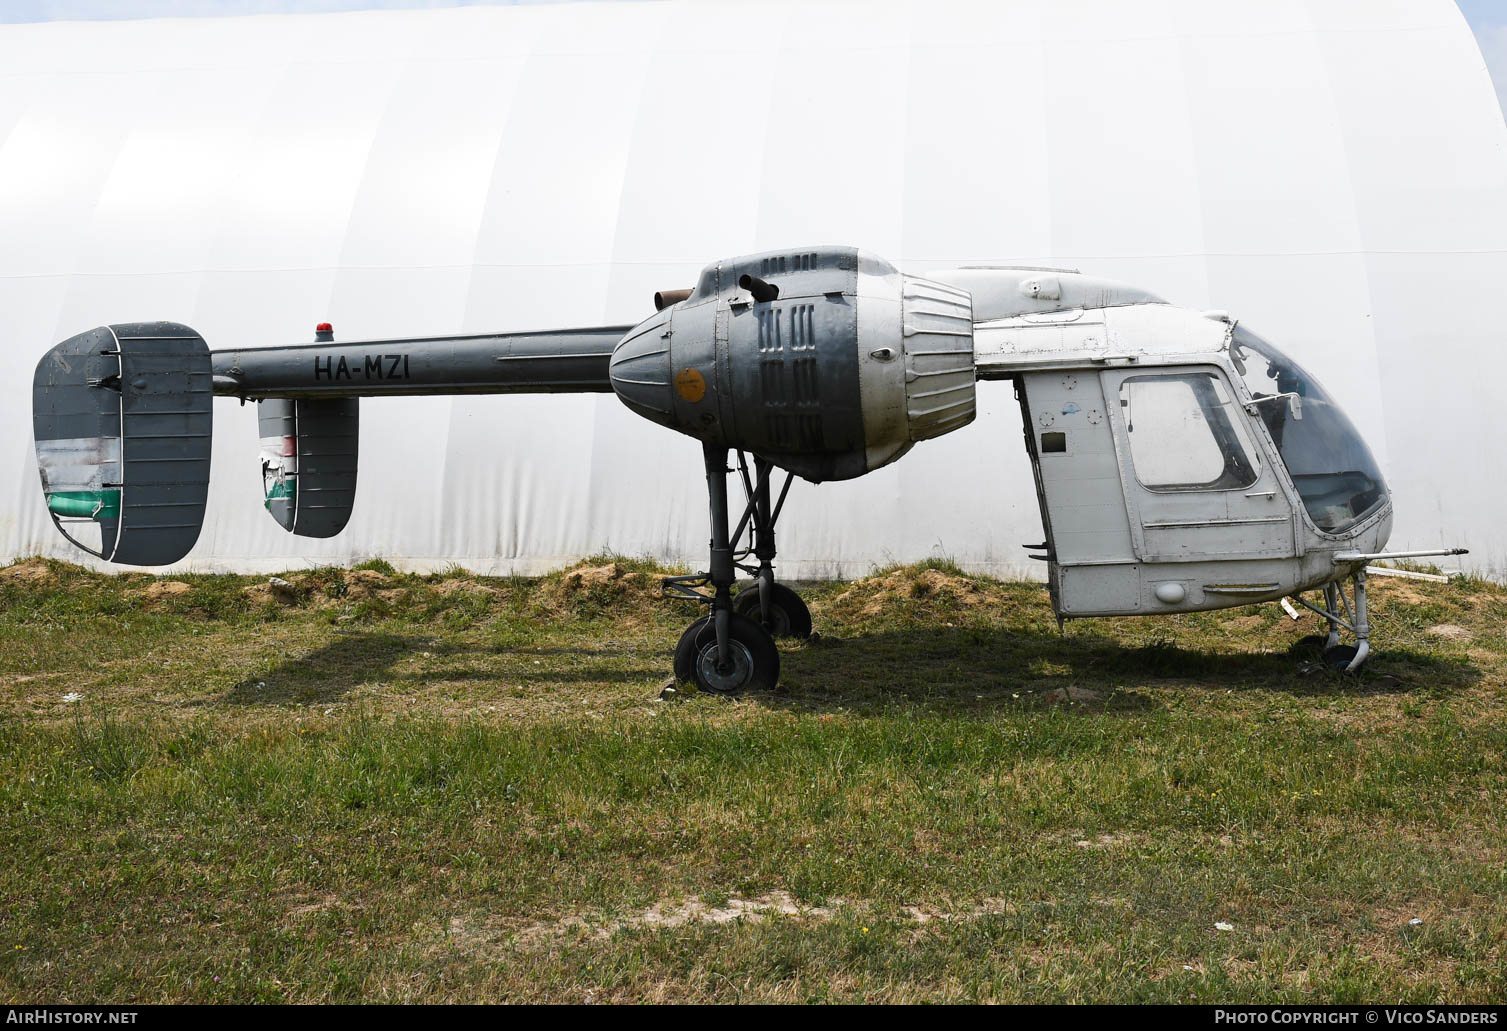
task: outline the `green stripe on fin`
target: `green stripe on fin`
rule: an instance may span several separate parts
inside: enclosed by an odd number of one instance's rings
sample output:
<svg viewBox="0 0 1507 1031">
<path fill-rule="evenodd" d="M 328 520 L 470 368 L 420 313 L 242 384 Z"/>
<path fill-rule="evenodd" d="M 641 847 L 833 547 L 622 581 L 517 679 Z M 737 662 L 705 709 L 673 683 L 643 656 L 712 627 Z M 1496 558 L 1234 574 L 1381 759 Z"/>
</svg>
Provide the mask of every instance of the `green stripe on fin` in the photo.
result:
<svg viewBox="0 0 1507 1031">
<path fill-rule="evenodd" d="M 97 520 L 118 519 L 120 514 L 120 490 L 97 490 L 93 491 L 72 491 L 52 493 L 46 497 L 49 511 L 59 516 L 75 518 L 92 518 Z"/>
<path fill-rule="evenodd" d="M 276 500 L 285 500 L 292 501 L 296 494 L 296 480 L 284 479 L 276 482 L 266 490 L 264 506 L 270 510 L 272 502 Z"/>
</svg>

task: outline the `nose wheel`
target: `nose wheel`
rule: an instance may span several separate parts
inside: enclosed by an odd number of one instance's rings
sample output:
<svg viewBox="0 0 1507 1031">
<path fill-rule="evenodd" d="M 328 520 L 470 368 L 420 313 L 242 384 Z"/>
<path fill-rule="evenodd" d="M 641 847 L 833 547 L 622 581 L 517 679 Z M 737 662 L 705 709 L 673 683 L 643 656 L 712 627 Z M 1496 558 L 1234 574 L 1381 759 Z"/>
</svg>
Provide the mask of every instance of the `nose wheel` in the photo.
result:
<svg viewBox="0 0 1507 1031">
<path fill-rule="evenodd" d="M 1340 672 L 1355 673 L 1362 667 L 1370 653 L 1369 638 L 1371 629 L 1368 616 L 1365 568 L 1361 567 L 1351 574 L 1353 603 L 1346 596 L 1343 583 L 1337 580 L 1324 586 L 1324 604 L 1321 608 L 1296 595 L 1292 599 L 1323 617 L 1327 624 L 1327 634 L 1304 639 L 1298 643 L 1321 648 L 1323 663 L 1329 668 Z M 1357 641 L 1354 645 L 1340 644 L 1340 632 L 1342 628 L 1351 632 Z"/>
</svg>

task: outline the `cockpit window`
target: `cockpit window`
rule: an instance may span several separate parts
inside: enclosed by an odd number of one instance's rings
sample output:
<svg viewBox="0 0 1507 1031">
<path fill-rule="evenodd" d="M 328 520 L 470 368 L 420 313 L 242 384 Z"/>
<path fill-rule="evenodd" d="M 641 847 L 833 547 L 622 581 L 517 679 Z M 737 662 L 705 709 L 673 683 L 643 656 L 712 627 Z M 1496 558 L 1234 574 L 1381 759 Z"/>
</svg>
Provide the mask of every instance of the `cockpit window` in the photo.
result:
<svg viewBox="0 0 1507 1031">
<path fill-rule="evenodd" d="M 1231 397 L 1222 377 L 1208 372 L 1134 376 L 1121 382 L 1120 401 L 1137 480 L 1149 491 L 1174 492 L 1239 489 L 1250 486 L 1259 478 L 1259 467 L 1240 412 L 1233 409 Z"/>
<path fill-rule="evenodd" d="M 1326 532 L 1341 532 L 1375 511 L 1389 496 L 1373 455 L 1351 422 L 1311 375 L 1269 343 L 1237 325 L 1230 350 L 1232 361 L 1245 383 L 1314 524 Z M 1276 395 L 1298 395 L 1296 407 L 1287 398 Z"/>
</svg>

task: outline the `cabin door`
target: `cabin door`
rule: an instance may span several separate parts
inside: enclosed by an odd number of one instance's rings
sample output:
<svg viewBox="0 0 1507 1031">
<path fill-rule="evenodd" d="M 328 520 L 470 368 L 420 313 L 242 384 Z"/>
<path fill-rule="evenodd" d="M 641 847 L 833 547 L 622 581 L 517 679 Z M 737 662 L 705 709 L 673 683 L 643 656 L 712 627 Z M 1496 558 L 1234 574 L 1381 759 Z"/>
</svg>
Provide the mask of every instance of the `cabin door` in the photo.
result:
<svg viewBox="0 0 1507 1031">
<path fill-rule="evenodd" d="M 1115 441 L 1099 376 L 1092 370 L 1027 373 L 1018 378 L 1028 451 L 1035 465 L 1049 558 L 1048 574 L 1055 610 L 1064 617 L 1135 611 L 1140 607 L 1141 584 L 1123 492 Z"/>
<path fill-rule="evenodd" d="M 1294 513 L 1271 462 L 1257 443 L 1250 420 L 1221 369 L 1212 365 L 1109 370 L 1100 375 L 1114 436 L 1135 553 L 1143 563 L 1178 563 L 1214 559 L 1288 558 L 1294 554 Z"/>
</svg>

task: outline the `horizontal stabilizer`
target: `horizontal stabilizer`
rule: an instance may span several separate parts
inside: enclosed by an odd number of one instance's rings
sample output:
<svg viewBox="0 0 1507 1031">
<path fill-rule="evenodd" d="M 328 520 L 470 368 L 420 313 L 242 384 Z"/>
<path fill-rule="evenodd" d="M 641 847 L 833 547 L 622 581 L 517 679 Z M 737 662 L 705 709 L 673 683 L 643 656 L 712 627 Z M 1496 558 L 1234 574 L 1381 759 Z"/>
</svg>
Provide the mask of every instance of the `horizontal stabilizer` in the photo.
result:
<svg viewBox="0 0 1507 1031">
<path fill-rule="evenodd" d="M 296 535 L 319 538 L 332 537 L 344 530 L 352 512 L 355 498 L 359 435 L 359 399 L 353 398 L 268 399 L 258 403 L 258 418 L 265 505 L 280 525 Z"/>
<path fill-rule="evenodd" d="M 101 327 L 71 338 L 50 350 L 37 365 L 33 391 L 34 432 L 42 487 L 51 516 L 62 534 L 77 546 L 107 561 L 135 565 L 164 565 L 178 561 L 191 550 L 201 531 L 207 498 L 212 436 L 212 376 L 208 345 L 190 328 L 174 323 L 158 322 Z"/>
</svg>

